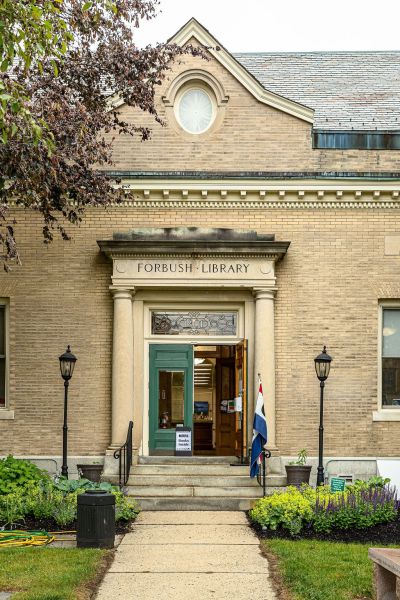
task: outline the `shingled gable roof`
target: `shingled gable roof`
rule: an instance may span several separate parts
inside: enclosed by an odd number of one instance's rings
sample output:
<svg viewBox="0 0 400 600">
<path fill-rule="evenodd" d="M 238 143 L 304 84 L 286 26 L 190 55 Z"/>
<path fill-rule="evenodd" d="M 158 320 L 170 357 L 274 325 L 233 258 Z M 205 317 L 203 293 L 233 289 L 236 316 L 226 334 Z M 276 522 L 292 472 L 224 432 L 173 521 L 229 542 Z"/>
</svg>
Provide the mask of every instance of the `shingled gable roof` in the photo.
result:
<svg viewBox="0 0 400 600">
<path fill-rule="evenodd" d="M 314 110 L 299 102 L 294 101 L 264 87 L 252 73 L 248 70 L 211 35 L 209 31 L 202 26 L 196 19 L 192 18 L 171 38 L 168 41 L 182 46 L 194 37 L 201 45 L 206 46 L 210 54 L 215 58 L 246 88 L 261 102 L 306 121 L 312 123 L 314 119 Z"/>
<path fill-rule="evenodd" d="M 386 52 L 346 52 L 230 53 L 193 17 L 168 41 L 183 45 L 192 37 L 209 48 L 209 52 L 220 62 L 260 101 L 312 123 L 315 129 L 342 131 L 361 130 L 376 131 L 400 131 L 400 51 Z"/>
<path fill-rule="evenodd" d="M 400 51 L 385 52 L 362 52 L 253 53 L 235 53 L 235 58 L 258 79 L 263 86 L 277 93 L 314 108 L 315 112 L 314 125 L 315 129 L 336 130 L 400 130 Z"/>
</svg>

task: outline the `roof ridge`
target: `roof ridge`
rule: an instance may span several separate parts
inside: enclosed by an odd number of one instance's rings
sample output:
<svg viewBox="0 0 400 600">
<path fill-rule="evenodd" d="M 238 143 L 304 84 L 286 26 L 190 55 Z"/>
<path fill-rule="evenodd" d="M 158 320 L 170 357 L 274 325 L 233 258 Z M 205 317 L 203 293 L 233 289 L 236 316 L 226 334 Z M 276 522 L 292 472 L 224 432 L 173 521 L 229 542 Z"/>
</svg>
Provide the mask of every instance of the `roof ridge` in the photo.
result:
<svg viewBox="0 0 400 600">
<path fill-rule="evenodd" d="M 294 55 L 315 54 L 319 55 L 324 54 L 328 55 L 337 54 L 400 54 L 400 50 L 324 50 L 318 51 L 314 50 L 312 51 L 263 51 L 247 52 L 240 51 L 230 53 L 234 56 L 243 55 L 253 56 L 276 55 Z"/>
</svg>

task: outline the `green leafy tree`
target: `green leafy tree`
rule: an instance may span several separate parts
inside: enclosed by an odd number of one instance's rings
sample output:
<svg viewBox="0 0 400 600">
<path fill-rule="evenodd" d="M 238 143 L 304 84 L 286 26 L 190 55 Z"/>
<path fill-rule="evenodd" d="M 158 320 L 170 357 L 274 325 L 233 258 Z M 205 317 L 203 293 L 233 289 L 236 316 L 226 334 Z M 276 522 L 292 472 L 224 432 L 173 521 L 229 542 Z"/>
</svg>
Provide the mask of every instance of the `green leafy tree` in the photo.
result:
<svg viewBox="0 0 400 600">
<path fill-rule="evenodd" d="M 162 123 L 157 114 L 154 101 L 156 87 L 161 84 L 176 57 L 184 53 L 205 56 L 200 48 L 184 48 L 171 44 L 161 44 L 140 49 L 135 44 L 135 29 L 142 19 L 152 19 L 156 14 L 159 0 L 0 0 L 0 222 L 0 244 L 3 248 L 0 257 L 7 270 L 11 261 L 20 261 L 14 233 L 14 222 L 8 218 L 10 204 L 37 211 L 43 215 L 43 236 L 46 243 L 52 242 L 55 229 L 65 240 L 70 238 L 65 226 L 69 223 L 79 224 L 87 206 L 105 206 L 112 201 L 118 202 L 120 193 L 104 171 L 112 162 L 112 137 L 106 134 L 121 133 L 148 139 L 151 133 L 150 129 L 124 121 L 118 111 L 111 108 L 104 89 L 110 89 L 130 106 L 138 107 L 153 116 L 155 121 Z"/>
</svg>

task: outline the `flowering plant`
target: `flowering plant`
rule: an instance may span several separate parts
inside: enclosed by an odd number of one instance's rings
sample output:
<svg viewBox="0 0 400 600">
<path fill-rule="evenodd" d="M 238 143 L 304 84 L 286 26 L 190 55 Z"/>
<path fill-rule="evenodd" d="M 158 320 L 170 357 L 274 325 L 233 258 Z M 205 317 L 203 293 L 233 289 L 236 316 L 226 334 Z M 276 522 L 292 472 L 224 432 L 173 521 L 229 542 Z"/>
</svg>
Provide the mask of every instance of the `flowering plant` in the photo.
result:
<svg viewBox="0 0 400 600">
<path fill-rule="evenodd" d="M 400 508 L 400 504 L 397 498 L 396 488 L 388 485 L 388 481 L 383 481 L 373 478 L 367 482 L 359 482 L 347 487 L 344 491 L 332 492 L 329 486 L 320 486 L 316 489 L 305 484 L 299 488 L 289 486 L 285 492 L 278 492 L 258 500 L 249 513 L 250 519 L 265 528 L 273 530 L 280 528 L 287 530 L 292 535 L 298 535 L 304 527 L 313 529 L 316 533 L 328 533 L 335 529 L 364 529 L 380 523 L 385 523 L 394 520 Z"/>
</svg>

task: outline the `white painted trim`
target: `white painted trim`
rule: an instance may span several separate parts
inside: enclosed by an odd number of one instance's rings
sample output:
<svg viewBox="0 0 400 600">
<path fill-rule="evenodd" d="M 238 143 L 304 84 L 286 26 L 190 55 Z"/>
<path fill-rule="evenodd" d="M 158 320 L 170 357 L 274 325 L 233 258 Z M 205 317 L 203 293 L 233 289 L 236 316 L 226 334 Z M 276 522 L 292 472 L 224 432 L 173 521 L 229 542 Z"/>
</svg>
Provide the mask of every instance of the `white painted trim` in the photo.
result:
<svg viewBox="0 0 400 600">
<path fill-rule="evenodd" d="M 373 421 L 375 422 L 384 421 L 389 422 L 393 422 L 400 421 L 400 408 L 396 410 L 388 409 L 383 409 L 376 411 L 373 412 Z"/>
<path fill-rule="evenodd" d="M 400 300 L 386 300 L 379 300 L 378 313 L 378 366 L 377 387 L 378 385 L 377 394 L 377 410 L 373 412 L 373 421 L 400 421 L 400 409 L 383 408 L 382 403 L 382 354 L 383 350 L 382 341 L 383 319 L 383 310 L 387 308 L 400 309 Z"/>
<path fill-rule="evenodd" d="M 278 95 L 265 89 L 258 80 L 249 73 L 225 48 L 221 47 L 219 43 L 196 19 L 191 18 L 168 42 L 183 46 L 192 38 L 195 38 L 200 44 L 206 47 L 208 52 L 221 64 L 259 101 L 274 108 L 310 123 L 314 122 L 314 110 L 308 107 Z"/>
<path fill-rule="evenodd" d="M 142 393 L 143 403 L 142 442 L 140 450 L 140 456 L 149 456 L 149 344 L 171 344 L 214 345 L 236 345 L 245 337 L 250 340 L 248 354 L 253 352 L 253 334 L 251 330 L 247 331 L 246 326 L 249 320 L 246 314 L 250 300 L 239 301 L 235 299 L 231 302 L 225 300 L 221 302 L 209 300 L 201 302 L 185 297 L 184 301 L 164 302 L 146 301 L 143 297 L 143 354 L 144 358 L 143 371 L 143 382 Z M 183 310 L 190 309 L 207 310 L 226 309 L 238 311 L 238 336 L 211 337 L 168 336 L 161 336 L 151 335 L 151 311 L 160 309 L 175 310 Z M 248 381 L 252 381 L 250 373 Z M 160 288 L 159 295 L 164 291 Z M 197 295 L 195 290 L 192 295 Z"/>
</svg>

